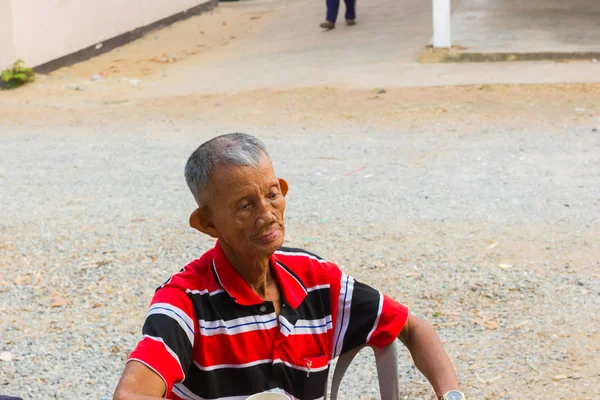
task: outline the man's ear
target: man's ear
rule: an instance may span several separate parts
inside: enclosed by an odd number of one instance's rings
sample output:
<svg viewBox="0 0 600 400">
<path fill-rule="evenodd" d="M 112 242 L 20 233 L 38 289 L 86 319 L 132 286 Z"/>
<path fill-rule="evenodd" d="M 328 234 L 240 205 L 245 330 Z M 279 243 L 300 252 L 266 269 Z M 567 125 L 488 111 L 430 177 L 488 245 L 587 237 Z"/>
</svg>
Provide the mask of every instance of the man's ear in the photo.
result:
<svg viewBox="0 0 600 400">
<path fill-rule="evenodd" d="M 200 207 L 191 213 L 189 220 L 189 223 L 191 227 L 214 238 L 218 238 L 218 233 L 215 227 L 212 222 L 211 214 L 209 209 L 205 207 Z"/>
<path fill-rule="evenodd" d="M 279 180 L 281 190 L 284 197 L 285 197 L 288 191 L 289 187 L 287 181 L 282 178 L 278 178 Z"/>
</svg>

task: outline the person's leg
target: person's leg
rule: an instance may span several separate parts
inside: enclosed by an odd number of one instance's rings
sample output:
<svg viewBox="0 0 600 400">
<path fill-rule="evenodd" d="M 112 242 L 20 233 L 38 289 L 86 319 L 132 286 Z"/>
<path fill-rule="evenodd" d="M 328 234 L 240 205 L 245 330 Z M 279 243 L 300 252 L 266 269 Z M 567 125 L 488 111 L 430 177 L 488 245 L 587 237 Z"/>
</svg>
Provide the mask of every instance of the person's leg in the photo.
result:
<svg viewBox="0 0 600 400">
<path fill-rule="evenodd" d="M 345 17 L 347 21 L 354 21 L 356 18 L 356 10 L 355 8 L 356 4 L 356 0 L 344 0 L 345 2 L 346 8 L 346 12 Z"/>
<path fill-rule="evenodd" d="M 327 8 L 327 13 L 326 20 L 330 22 L 335 23 L 337 18 L 338 12 L 339 10 L 340 0 L 326 0 Z"/>
</svg>

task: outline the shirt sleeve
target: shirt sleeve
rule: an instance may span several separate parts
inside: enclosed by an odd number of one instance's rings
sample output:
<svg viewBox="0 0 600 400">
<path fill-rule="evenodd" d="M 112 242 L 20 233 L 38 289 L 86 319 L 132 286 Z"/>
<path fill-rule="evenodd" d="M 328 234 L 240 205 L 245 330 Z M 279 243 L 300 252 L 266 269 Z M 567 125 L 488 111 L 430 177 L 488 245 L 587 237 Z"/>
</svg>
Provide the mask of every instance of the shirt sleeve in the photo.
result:
<svg viewBox="0 0 600 400">
<path fill-rule="evenodd" d="M 165 397 L 169 396 L 174 384 L 182 382 L 191 363 L 195 334 L 194 313 L 191 301 L 182 290 L 172 287 L 163 287 L 156 292 L 152 300 L 142 331 L 143 337 L 129 357 L 128 361 L 134 360 L 144 364 L 155 372 L 164 380 L 166 387 Z"/>
<path fill-rule="evenodd" d="M 378 347 L 383 347 L 393 342 L 398 336 L 408 318 L 408 308 L 369 286 L 355 280 L 350 276 L 342 272 L 338 267 L 334 265 L 331 296 L 332 308 L 335 314 L 332 359 L 347 351 L 366 344 Z"/>
</svg>

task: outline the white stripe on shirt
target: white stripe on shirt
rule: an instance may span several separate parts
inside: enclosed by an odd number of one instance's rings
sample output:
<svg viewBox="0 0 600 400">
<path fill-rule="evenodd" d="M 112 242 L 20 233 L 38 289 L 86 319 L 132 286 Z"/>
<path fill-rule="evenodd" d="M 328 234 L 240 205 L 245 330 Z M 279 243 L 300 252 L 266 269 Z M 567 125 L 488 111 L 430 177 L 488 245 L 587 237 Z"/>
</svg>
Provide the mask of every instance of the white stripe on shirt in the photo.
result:
<svg viewBox="0 0 600 400">
<path fill-rule="evenodd" d="M 213 296 L 220 293 L 224 292 L 224 290 L 222 289 L 218 289 L 214 291 L 210 292 L 206 289 L 202 290 L 194 290 L 186 289 L 186 293 L 200 295 L 209 294 L 209 296 Z"/>
<path fill-rule="evenodd" d="M 203 366 L 199 365 L 196 361 L 193 361 L 194 365 L 198 368 L 203 371 L 210 371 L 218 369 L 227 368 L 244 368 L 267 363 L 272 363 L 274 359 L 263 359 L 241 364 L 217 364 L 209 366 Z"/>
<path fill-rule="evenodd" d="M 255 315 L 233 319 L 228 321 L 220 320 L 211 321 L 199 320 L 200 333 L 205 336 L 213 336 L 222 334 L 231 335 L 252 331 L 261 330 L 268 330 L 278 326 L 276 314 L 274 313 L 263 315 Z"/>
<path fill-rule="evenodd" d="M 154 341 L 162 343 L 167 351 L 176 361 L 180 367 L 180 368 L 182 372 L 183 379 L 185 379 L 185 375 L 186 375 L 179 358 L 177 354 L 166 344 L 162 338 L 148 335 L 144 335 L 144 338 L 147 338 Z"/>
<path fill-rule="evenodd" d="M 330 285 L 328 284 L 323 284 L 321 285 L 317 285 L 312 287 L 306 288 L 307 292 L 310 292 L 323 289 L 330 289 Z"/>
<path fill-rule="evenodd" d="M 287 337 L 290 333 L 292 333 L 294 329 L 294 325 L 289 321 L 281 314 L 279 316 L 279 322 L 281 326 L 280 330 L 281 334 L 282 334 Z"/>
<path fill-rule="evenodd" d="M 148 316 L 159 314 L 167 316 L 173 319 L 179 324 L 186 334 L 193 348 L 194 340 L 194 325 L 193 321 L 184 311 L 177 307 L 171 304 L 167 303 L 156 303 L 151 305 L 147 315 Z"/>
<path fill-rule="evenodd" d="M 326 317 L 320 319 L 310 320 L 299 319 L 296 323 L 291 333 L 292 335 L 309 334 L 321 334 L 326 332 L 333 328 L 333 325 L 331 315 L 327 315 Z"/>
<path fill-rule="evenodd" d="M 280 359 L 275 359 L 272 364 L 275 364 L 280 363 L 294 369 L 299 370 L 306 372 L 310 371 L 311 372 L 317 372 L 325 370 L 329 367 L 329 363 L 321 367 L 311 367 L 310 369 L 306 367 L 300 366 L 295 365 L 286 361 L 284 361 Z"/>
<path fill-rule="evenodd" d="M 354 283 L 354 279 L 342 272 L 340 284 L 340 292 L 338 300 L 338 307 L 335 327 L 332 359 L 335 358 L 341 354 L 345 335 L 349 324 Z"/>
<path fill-rule="evenodd" d="M 366 341 L 367 344 L 369 342 L 372 335 L 375 331 L 377 328 L 380 318 L 384 301 L 383 293 L 379 292 L 379 302 L 377 316 L 372 329 L 367 336 Z"/>
</svg>

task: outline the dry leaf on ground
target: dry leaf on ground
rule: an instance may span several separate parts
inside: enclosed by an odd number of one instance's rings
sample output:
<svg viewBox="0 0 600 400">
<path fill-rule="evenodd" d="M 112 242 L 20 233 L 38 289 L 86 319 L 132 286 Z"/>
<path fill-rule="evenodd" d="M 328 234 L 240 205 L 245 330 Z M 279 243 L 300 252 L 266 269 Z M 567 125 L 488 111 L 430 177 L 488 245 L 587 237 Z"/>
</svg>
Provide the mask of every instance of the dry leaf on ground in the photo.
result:
<svg viewBox="0 0 600 400">
<path fill-rule="evenodd" d="M 69 304 L 69 300 L 67 298 L 61 297 L 57 297 L 52 304 L 52 307 L 61 307 L 66 305 Z"/>
</svg>

